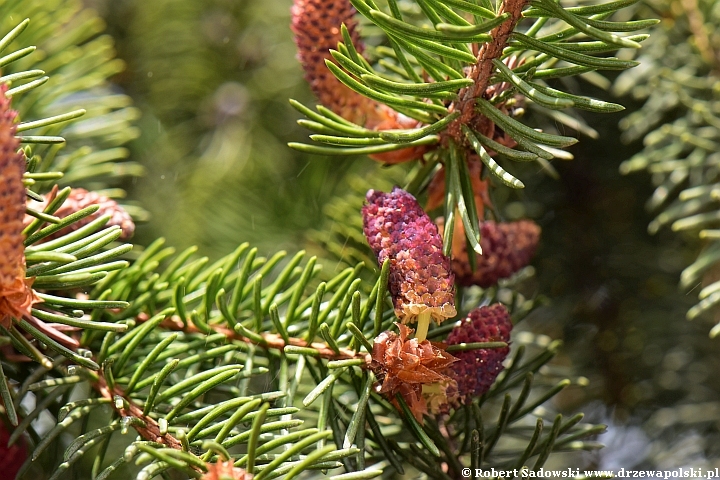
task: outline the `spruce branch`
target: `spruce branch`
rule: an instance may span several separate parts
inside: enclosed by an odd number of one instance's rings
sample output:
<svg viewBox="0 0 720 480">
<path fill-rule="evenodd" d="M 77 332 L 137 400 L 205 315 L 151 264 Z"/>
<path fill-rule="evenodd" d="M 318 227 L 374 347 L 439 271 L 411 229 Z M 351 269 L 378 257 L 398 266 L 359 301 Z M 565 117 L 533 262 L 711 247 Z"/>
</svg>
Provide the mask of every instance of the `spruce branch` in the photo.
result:
<svg viewBox="0 0 720 480">
<path fill-rule="evenodd" d="M 86 109 L 89 116 L 103 121 L 65 130 L 76 140 L 115 147 L 94 152 L 81 147 L 59 157 L 60 123 L 78 118 L 80 110 L 39 115 L 40 120 L 22 123 L 22 130 L 42 129 L 41 134 L 24 136 L 28 172 L 15 187 L 42 205 L 28 208 L 25 197 L 12 205 L 17 218 L 29 211 L 24 230 L 16 230 L 28 269 L 13 280 L 32 277 L 42 303 L 11 323 L 3 342 L 42 364 L 18 364 L 5 355 L 0 370 L 0 397 L 17 425 L 12 440 L 25 436 L 33 448 L 32 459 L 44 454 L 55 467 L 51 479 L 60 479 L 91 452 L 95 455 L 92 477 L 106 479 L 132 460 L 142 466 L 137 477 L 146 480 L 173 468 L 193 477 L 227 474 L 267 479 L 344 466 L 346 472 L 337 479 L 374 478 L 389 464 L 401 473 L 400 457 L 432 478 L 459 478 L 464 466 L 484 468 L 534 461 L 539 469 L 554 450 L 596 448 L 581 440 L 598 432 L 575 416 L 565 419 L 542 406 L 571 383 L 548 364 L 559 346 L 529 335 L 511 340 L 516 350 L 504 371 L 501 363 L 509 352 L 511 315 L 517 320 L 536 304 L 507 286 L 521 280 L 530 253 L 508 254 L 479 236 L 491 209 L 488 181 L 481 178 L 482 165 L 512 184 L 511 177 L 492 157 L 500 153 L 512 160 L 550 159 L 575 139 L 538 131 L 518 121 L 526 101 L 546 106 L 582 105 L 603 109 L 606 105 L 575 99 L 543 84 L 545 77 L 570 73 L 553 68 L 561 60 L 589 69 L 626 67 L 631 63 L 587 55 L 632 42 L 601 30 L 629 31 L 639 25 L 605 21 L 593 11 L 563 10 L 544 1 L 532 4 L 539 18 L 572 25 L 566 41 L 554 41 L 539 27 L 515 35 L 525 2 L 511 0 L 497 13 L 459 0 L 422 2 L 422 13 L 435 29 L 416 26 L 393 1 L 388 16 L 371 1 L 356 0 L 356 9 L 385 32 L 393 53 L 381 59 L 397 67 L 393 76 L 362 49 L 352 23 L 330 28 L 337 51 L 322 52 L 311 69 L 324 72 L 330 91 L 342 84 L 349 88 L 332 94 L 357 100 L 366 110 L 357 118 L 347 119 L 341 102 L 311 109 L 295 104 L 310 119 L 304 122 L 327 147 L 299 147 L 314 152 L 372 153 L 389 164 L 428 157 L 406 184 L 447 206 L 445 238 L 411 195 L 403 193 L 399 212 L 384 211 L 375 229 L 368 220 L 365 231 L 380 261 L 376 270 L 357 223 L 360 209 L 338 202 L 334 215 L 346 215 L 334 231 L 353 239 L 356 254 L 370 260 L 366 267 L 356 263 L 337 274 L 320 277 L 321 263 L 302 252 L 261 257 L 246 243 L 216 261 L 194 256 L 195 247 L 179 253 L 159 239 L 128 260 L 129 245 L 114 243 L 129 229 L 116 204 L 100 194 L 88 206 L 68 188 L 50 187 L 57 181 L 103 183 L 126 153 L 116 147 L 133 134 L 124 131 L 134 114 L 103 97 L 99 110 Z M 450 258 L 457 215 L 466 234 L 467 262 L 471 271 L 479 265 L 475 253 L 496 254 L 508 269 L 491 272 L 488 288 L 463 291 L 455 304 Z M 11 91 L 14 98 L 35 94 L 62 103 L 63 96 L 42 96 L 43 72 L 10 73 L 12 81 L 31 80 Z M 140 435 L 118 458 L 109 445 L 132 428 Z M 77 429 L 74 441 L 55 460 L 53 447 L 70 428 Z M 48 412 L 58 421 L 43 438 L 33 421 Z M 401 321 L 417 321 L 420 338 L 410 338 L 407 326 L 393 333 L 397 313 Z M 4 60 L 29 57 L 33 48 L 20 48 Z M 329 3 L 308 2 L 321 18 Z M 12 41 L 29 23 L 23 22 L 0 47 Z M 473 24 L 456 10 L 483 17 Z M 352 7 L 345 1 L 339 10 L 352 17 Z M 536 350 L 529 360 L 521 362 L 525 348 Z M 472 369 L 480 358 L 493 368 Z M 398 228 L 386 239 L 385 222 Z M 109 61 L 102 74 L 116 70 L 117 64 Z M 61 355 L 47 359 L 45 345 Z M 403 243 L 403 232 L 419 233 Z M 533 413 L 551 420 L 529 421 Z M 22 476 L 34 466 L 28 458 Z M 433 315 L 445 325 L 430 325 Z M 580 42 L 587 35 L 599 43 Z M 376 113 L 381 122 L 368 121 Z"/>
<path fill-rule="evenodd" d="M 205 321 L 201 316 L 189 316 L 189 328 L 182 325 L 182 321 L 172 317 L 169 311 L 147 320 L 141 315 L 137 317 L 134 326 L 126 333 L 122 333 L 119 340 L 114 340 L 109 343 L 107 339 L 113 339 L 116 334 L 107 333 L 100 352 L 104 367 L 100 374 L 100 378 L 89 377 L 98 400 L 107 403 L 113 402 L 113 410 L 117 416 L 114 422 L 123 421 L 127 428 L 131 426 L 141 434 L 142 441 L 133 443 L 132 449 L 138 452 L 138 461 L 145 462 L 153 460 L 141 470 L 144 475 L 174 466 L 189 474 L 193 471 L 198 472 L 192 456 L 195 448 L 201 447 L 203 439 L 219 435 L 221 444 L 228 448 L 251 438 L 247 431 L 228 426 L 226 434 L 221 420 L 232 411 L 236 401 L 247 402 L 247 397 L 237 398 L 243 394 L 232 388 L 226 392 L 233 397 L 218 404 L 194 403 L 190 400 L 200 401 L 195 392 L 210 387 L 217 389 L 217 395 L 222 392 L 220 385 L 213 382 L 222 382 L 224 378 L 236 374 L 236 367 L 231 363 L 221 363 L 214 368 L 201 374 L 193 375 L 194 365 L 214 359 L 220 360 L 227 351 L 235 351 L 239 344 L 254 345 L 254 341 L 249 337 L 241 338 L 229 338 L 233 333 L 227 325 L 224 332 L 218 328 L 207 330 L 206 326 L 212 326 L 216 321 Z M 364 360 L 357 359 L 361 364 L 343 364 L 348 360 L 334 360 L 336 364 L 329 370 L 337 373 L 325 378 L 334 378 L 332 382 L 324 382 L 322 375 L 318 379 L 318 388 L 322 383 L 327 385 L 315 395 L 321 396 L 335 389 L 337 395 L 347 387 L 349 381 L 352 386 L 352 369 L 356 366 L 363 367 Z M 143 266 L 145 261 L 150 265 L 154 264 L 153 258 L 168 257 L 160 246 L 156 245 L 146 251 L 145 257 L 138 260 L 137 271 L 144 271 L 143 275 L 154 276 L 154 271 Z M 342 433 L 337 447 L 323 450 L 320 458 L 342 458 L 359 454 L 357 449 L 334 450 L 341 447 L 346 433 Z M 206 290 L 214 281 L 210 272 L 216 271 L 215 266 L 209 265 L 202 269 L 196 269 L 194 273 L 204 280 L 194 283 L 197 292 Z M 110 422 L 99 430 L 88 431 L 89 438 L 100 438 L 111 434 L 119 428 L 119 424 Z M 540 368 L 551 356 L 543 355 L 541 360 L 534 360 L 518 369 L 518 375 L 524 375 L 527 368 L 533 369 Z M 259 455 L 254 465 L 259 465 L 255 472 L 266 471 L 267 465 L 280 458 L 276 456 L 267 457 Z M 292 427 L 299 424 L 294 419 L 267 423 L 269 430 Z M 317 362 L 317 368 L 322 369 L 328 359 L 308 355 L 306 361 L 297 361 L 298 368 L 307 362 L 308 366 Z M 277 415 L 297 413 L 302 415 L 302 411 L 279 406 L 268 410 L 267 415 Z M 357 416 L 355 422 L 351 422 L 353 416 L 349 414 L 347 422 L 337 427 L 342 432 L 347 428 L 350 433 L 359 427 Z M 149 392 L 145 389 L 156 383 L 170 380 L 175 379 L 172 386 L 164 391 L 154 387 Z M 149 363 L 149 369 L 138 369 L 137 380 L 130 380 L 125 372 L 137 370 L 138 362 Z M 293 468 L 306 468 L 313 464 L 302 461 L 289 463 L 281 469 L 288 472 Z M 372 394 L 370 400 L 375 405 L 381 405 L 385 410 L 383 415 L 395 415 L 393 407 L 383 406 L 385 401 L 376 399 Z M 222 259 L 217 263 L 238 268 L 237 254 L 231 254 L 228 259 Z M 248 371 L 247 361 L 251 358 L 256 362 L 263 358 L 257 354 L 267 349 L 255 347 L 252 357 L 248 355 L 245 361 L 246 367 L 240 372 Z M 168 329 L 163 324 L 168 317 L 174 321 L 175 326 L 178 330 L 169 337 L 165 337 Z M 268 297 L 278 295 L 282 296 L 282 292 L 271 285 L 261 294 Z M 266 333 L 271 320 L 264 316 L 258 335 L 262 339 L 262 333 Z M 91 444 L 87 443 L 87 447 L 80 448 L 76 453 L 70 453 L 71 463 L 76 461 L 76 454 L 82 456 Z M 169 363 L 164 362 L 181 352 L 191 355 L 181 360 L 174 360 Z M 281 350 L 276 350 L 283 362 L 288 361 L 296 362 L 293 356 L 287 356 Z M 174 273 L 167 273 L 167 278 L 172 278 L 173 274 L 182 269 L 182 263 L 170 262 L 173 266 Z M 284 341 L 278 333 L 273 338 L 269 336 L 267 344 L 277 341 L 277 347 Z M 132 294 L 134 298 L 142 298 L 144 288 L 152 287 L 151 283 Z M 294 436 L 280 435 L 272 438 L 289 442 Z M 458 454 L 446 449 L 453 447 L 443 446 L 447 459 Z M 263 398 L 277 398 L 279 392 L 263 394 Z M 122 286 L 123 280 L 122 275 L 118 275 L 113 280 Z M 108 475 L 117 467 L 118 463 L 114 462 L 108 469 Z M 243 411 L 248 415 L 254 415 L 253 406 Z M 69 467 L 63 463 L 57 472 L 65 472 Z M 301 299 L 299 304 L 305 304 L 303 311 L 311 307 L 311 303 L 306 303 Z M 365 332 L 374 328 L 371 322 L 365 327 L 361 327 Z M 194 291 L 187 291 L 187 297 L 198 298 Z M 173 346 L 180 338 L 176 335 L 180 335 L 185 339 L 177 347 Z M 247 289 L 247 299 L 252 298 L 254 289 Z M 264 262 L 255 265 L 255 269 L 263 269 Z M 360 430 L 355 430 L 355 441 L 360 442 L 358 435 Z M 239 252 L 248 252 L 252 249 L 240 247 Z M 339 336 L 338 341 L 346 345 L 347 340 Z M 229 345 L 214 347 L 220 342 L 224 343 L 230 341 Z M 299 348 L 292 353 L 309 353 Z M 473 348 L 486 348 L 491 346 L 480 344 Z M 118 315 L 122 312 L 105 312 L 109 315 Z M 308 322 L 302 329 L 309 329 L 312 322 Z M 184 262 L 190 260 L 187 256 L 180 255 Z M 58 432 L 70 425 L 63 423 Z M 285 345 L 285 350 L 288 354 L 293 350 Z M 371 316 L 372 311 L 368 309 L 364 315 Z M 152 440 L 153 435 L 162 437 L 161 442 L 156 438 Z M 183 435 L 187 437 L 188 444 L 184 444 Z M 329 281 L 329 285 L 337 285 L 340 283 Z M 369 303 L 375 305 L 377 300 L 372 299 Z M 272 268 L 281 268 L 275 262 Z M 261 305 L 265 303 L 266 298 L 261 298 Z M 68 406 L 67 411 L 81 406 L 75 407 Z M 319 462 L 317 466 L 330 464 Z M 330 351 L 332 347 L 328 344 L 326 348 Z M 540 397 L 540 402 L 544 401 L 546 397 Z M 188 421 L 192 423 L 187 431 Z M 512 387 L 514 380 L 507 384 Z M 231 419 L 229 426 L 236 422 Z M 198 375 L 203 375 L 203 380 L 199 379 Z M 124 458 L 132 458 L 127 453 Z M 309 455 L 306 459 L 316 459 Z M 242 351 L 251 352 L 243 347 Z M 186 398 L 182 392 L 188 392 Z M 392 459 L 396 453 L 390 453 Z M 266 359 L 276 358 L 271 355 Z M 357 390 L 359 397 L 362 390 Z M 253 400 L 253 405 L 260 405 Z M 281 375 L 280 381 L 287 373 Z M 162 426 L 166 420 L 167 427 Z M 240 306 L 244 303 L 241 297 Z M 144 403 L 143 411 L 139 410 Z M 284 405 L 292 405 L 291 401 Z M 323 314 L 321 309 L 317 314 Z M 362 318 L 358 315 L 352 318 Z M 200 352 L 193 355 L 193 351 Z M 312 407 L 312 402 L 307 403 Z"/>
<path fill-rule="evenodd" d="M 418 159 L 436 161 L 444 166 L 440 171 L 425 170 L 418 181 L 425 183 L 446 173 L 446 184 L 428 182 L 445 198 L 445 217 L 450 227 L 445 238 L 445 253 L 450 252 L 451 233 L 454 229 L 455 208 L 463 224 L 467 244 L 480 254 L 480 235 L 477 218 L 483 215 L 484 206 L 472 207 L 479 196 L 466 166 L 478 158 L 486 170 L 512 189 L 525 187 L 497 158 L 538 162 L 544 171 L 556 176 L 549 159 L 573 157 L 560 149 L 576 143 L 578 139 L 539 131 L 520 121 L 526 106 L 592 137 L 597 133 L 583 122 L 555 110 L 574 107 L 603 112 L 617 111 L 621 106 L 561 91 L 546 84 L 547 79 L 605 69 L 628 69 L 638 63 L 595 55 L 620 48 L 638 48 L 646 36 L 621 36 L 611 32 L 630 32 L 653 25 L 656 21 L 610 22 L 603 19 L 625 4 L 612 3 L 599 13 L 594 10 L 567 10 L 553 1 L 537 0 L 533 2 L 510 0 L 500 3 L 497 13 L 482 10 L 487 21 L 470 21 L 468 13 L 479 13 L 458 3 L 422 2 L 423 26 L 418 26 L 407 20 L 395 2 L 390 2 L 388 15 L 370 0 L 352 0 L 352 7 L 383 31 L 391 48 L 377 47 L 374 62 L 362 57 L 355 20 L 350 17 L 351 9 L 341 8 L 343 18 L 318 14 L 331 4 L 316 0 L 310 13 L 294 9 L 296 37 L 310 83 L 315 88 L 315 77 L 327 78 L 318 63 L 325 63 L 334 78 L 357 95 L 373 101 L 381 111 L 390 110 L 420 122 L 415 126 L 395 127 L 367 124 L 353 116 L 343 116 L 324 92 L 319 98 L 326 104 L 314 111 L 295 102 L 290 102 L 310 120 L 299 123 L 317 133 L 310 138 L 324 146 L 293 143 L 289 146 L 307 153 L 349 155 L 382 153 L 386 163 L 399 163 Z M 313 37 L 317 25 L 323 25 L 326 31 L 335 32 L 336 50 L 323 46 L 314 56 L 306 54 L 305 36 Z M 520 26 L 525 14 L 539 18 L 530 28 Z M 346 21 L 352 28 L 339 30 L 332 22 Z M 304 15 L 315 20 L 303 28 Z M 438 192 L 429 191 L 430 198 L 437 198 Z M 572 66 L 556 68 L 559 62 Z"/>
<path fill-rule="evenodd" d="M 15 239 L 6 245 L 15 244 L 22 247 L 21 259 L 17 254 L 7 256 L 5 260 L 23 270 L 5 277 L 5 283 L 23 281 L 31 294 L 31 300 L 22 312 L 16 309 L 12 313 L 13 320 L 4 312 L 2 326 L 16 348 L 26 356 L 47 366 L 49 361 L 31 341 L 36 341 L 82 365 L 97 369 L 98 365 L 86 357 L 79 341 L 72 334 L 84 328 L 104 330 L 124 331 L 128 326 L 105 323 L 93 323 L 87 313 L 95 309 L 122 308 L 126 303 L 81 299 L 73 300 L 49 294 L 53 290 L 62 292 L 96 283 L 110 272 L 128 266 L 123 260 L 110 261 L 127 252 L 132 247 L 120 245 L 110 250 L 103 248 L 121 235 L 112 227 L 103 233 L 97 231 L 111 226 L 116 219 L 123 227 L 122 235 L 128 236 L 134 227 L 132 220 L 122 208 L 106 197 L 92 193 L 81 199 L 74 198 L 70 189 L 59 190 L 55 184 L 46 198 L 30 189 L 24 192 L 32 200 L 26 204 L 25 195 L 14 198 L 13 205 L 5 205 L 4 209 L 14 208 L 16 220 L 23 211 L 20 223 L 3 232 Z M 4 118 L 9 122 L 3 144 L 6 159 L 15 154 L 22 166 L 20 187 L 43 189 L 41 185 L 64 178 L 63 171 L 37 171 L 50 167 L 59 149 L 47 151 L 43 145 L 65 145 L 65 139 L 57 135 L 70 122 L 86 115 L 87 109 L 76 109 L 66 113 L 57 113 L 64 97 L 56 92 L 45 97 L 44 105 L 50 105 L 49 112 L 41 111 L 44 118 L 12 125 L 16 112 L 9 110 L 9 98 L 22 114 L 33 114 L 38 103 L 28 100 L 49 77 L 45 77 L 8 89 L 7 84 L 20 82 L 45 74 L 42 70 L 12 72 L 16 61 L 32 54 L 36 47 L 26 47 L 4 56 L 2 62 L 10 72 L 0 78 L 3 85 Z M 15 46 L 18 38 L 33 37 L 32 23 L 27 19 L 21 22 L 0 40 L 0 50 Z M 3 171 L 4 188 L 12 189 L 13 179 L 9 171 Z M 74 160 L 80 160 L 91 152 L 86 147 L 73 155 Z M 97 42 L 88 42 L 84 46 L 89 52 L 98 46 Z M 72 80 L 73 67 L 67 67 L 66 80 Z M 17 142 L 27 144 L 20 152 L 15 153 Z M 52 57 L 53 47 L 47 47 L 46 57 Z M 27 131 L 35 131 L 32 135 L 14 135 Z M 80 35 L 74 39 L 79 42 L 88 39 Z M 23 7 L 36 8 L 27 1 Z M 106 129 L 104 134 L 112 135 L 112 129 Z M 21 301 L 16 293 L 13 302 Z M 97 112 L 91 112 L 90 117 L 97 117 Z M 103 202 L 103 211 L 97 211 Z M 46 153 L 44 161 L 39 156 Z"/>
</svg>

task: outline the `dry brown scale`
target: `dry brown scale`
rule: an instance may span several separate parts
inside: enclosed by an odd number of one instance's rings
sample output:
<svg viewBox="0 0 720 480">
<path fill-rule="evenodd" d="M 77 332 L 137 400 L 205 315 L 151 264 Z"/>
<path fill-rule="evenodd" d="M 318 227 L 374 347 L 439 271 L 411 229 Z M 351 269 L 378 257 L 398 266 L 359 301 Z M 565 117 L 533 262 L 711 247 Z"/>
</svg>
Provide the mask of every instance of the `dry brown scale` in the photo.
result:
<svg viewBox="0 0 720 480">
<path fill-rule="evenodd" d="M 424 340 L 420 342 L 415 338 L 408 338 L 413 330 L 402 324 L 398 324 L 399 334 L 388 331 L 382 333 L 374 340 L 371 368 L 379 382 L 375 388 L 377 392 L 384 395 L 399 409 L 396 397 L 399 393 L 416 419 L 422 424 L 423 415 L 429 413 L 437 414 L 448 410 L 449 404 L 457 402 L 457 385 L 454 379 L 449 376 L 449 367 L 458 360 L 445 350 L 445 345 Z"/>
</svg>

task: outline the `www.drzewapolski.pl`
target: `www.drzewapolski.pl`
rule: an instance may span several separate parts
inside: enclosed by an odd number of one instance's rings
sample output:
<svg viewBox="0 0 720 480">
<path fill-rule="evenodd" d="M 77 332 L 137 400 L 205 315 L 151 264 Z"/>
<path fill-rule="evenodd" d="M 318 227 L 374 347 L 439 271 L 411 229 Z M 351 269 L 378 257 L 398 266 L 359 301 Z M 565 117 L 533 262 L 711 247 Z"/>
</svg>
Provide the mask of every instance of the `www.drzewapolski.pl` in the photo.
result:
<svg viewBox="0 0 720 480">
<path fill-rule="evenodd" d="M 540 467 L 537 471 L 524 467 L 520 469 L 503 470 L 493 468 L 487 469 L 477 469 L 473 472 L 469 467 L 462 470 L 463 477 L 486 478 L 578 478 L 584 477 L 589 478 L 640 478 L 668 480 L 674 478 L 702 478 L 707 480 L 716 479 L 720 480 L 720 468 L 705 470 L 701 468 L 681 468 L 670 470 L 628 470 L 623 468 L 617 471 L 585 470 L 568 468 L 561 470 L 544 469 Z"/>
</svg>

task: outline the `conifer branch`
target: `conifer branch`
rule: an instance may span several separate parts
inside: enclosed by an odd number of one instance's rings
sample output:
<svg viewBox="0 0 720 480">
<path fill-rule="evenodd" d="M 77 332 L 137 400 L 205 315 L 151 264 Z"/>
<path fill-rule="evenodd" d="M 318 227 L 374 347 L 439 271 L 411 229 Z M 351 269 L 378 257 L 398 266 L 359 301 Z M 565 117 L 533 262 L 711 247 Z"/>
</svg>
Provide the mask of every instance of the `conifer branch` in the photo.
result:
<svg viewBox="0 0 720 480">
<path fill-rule="evenodd" d="M 524 183 L 496 159 L 536 162 L 550 175 L 557 175 L 549 161 L 554 158 L 572 159 L 572 155 L 559 149 L 576 143 L 578 139 L 539 131 L 519 120 L 527 106 L 584 134 L 597 135 L 589 126 L 555 110 L 573 108 L 610 112 L 623 108 L 618 105 L 564 92 L 548 85 L 545 79 L 574 75 L 602 69 L 628 69 L 638 63 L 595 55 L 620 48 L 639 48 L 646 35 L 620 36 L 610 32 L 630 32 L 656 24 L 655 20 L 635 22 L 605 22 L 608 13 L 627 5 L 616 2 L 596 9 L 566 9 L 551 0 L 509 0 L 499 3 L 497 13 L 469 7 L 464 3 L 423 2 L 421 27 L 408 22 L 396 2 L 388 3 L 389 15 L 371 0 L 349 0 L 358 12 L 384 32 L 391 47 L 374 48 L 377 64 L 362 57 L 354 21 L 338 41 L 337 50 L 329 50 L 329 58 L 322 58 L 335 79 L 353 91 L 353 99 L 360 95 L 378 104 L 376 111 L 390 111 L 418 120 L 418 126 L 393 127 L 356 123 L 355 117 L 332 112 L 320 105 L 316 112 L 294 102 L 293 106 L 309 119 L 298 123 L 318 133 L 309 137 L 324 146 L 290 143 L 291 147 L 306 153 L 347 155 L 370 154 L 377 160 L 394 163 L 431 158 L 444 166 L 439 170 L 423 170 L 423 184 L 429 181 L 430 197 L 445 196 L 445 216 L 449 226 L 443 251 L 449 252 L 457 207 L 467 244 L 480 253 L 480 230 L 476 217 L 482 215 L 482 206 L 471 208 L 480 194 L 474 193 L 467 165 L 478 159 L 501 182 L 513 188 L 524 188 Z M 305 69 L 319 76 L 317 65 L 309 64 L 305 36 L 314 36 L 319 22 L 329 31 L 336 29 L 329 1 L 313 0 L 311 17 L 320 19 L 304 29 L 300 20 L 293 24 Z M 518 28 L 525 12 L 539 18 L 530 28 Z M 562 61 L 574 66 L 556 68 L 556 64 Z M 447 172 L 445 184 L 435 181 Z M 478 21 L 478 15 L 491 20 Z M 316 79 L 309 80 L 315 89 Z M 471 12 L 476 23 L 468 19 Z M 325 8 L 327 15 L 317 13 Z"/>
<path fill-rule="evenodd" d="M 617 106 L 562 92 L 545 84 L 545 79 L 603 68 L 627 68 L 632 62 L 592 56 L 622 46 L 636 46 L 641 36 L 621 38 L 606 31 L 632 31 L 648 23 L 605 22 L 606 12 L 562 8 L 554 2 L 532 1 L 539 25 L 514 36 L 528 0 L 507 0 L 497 13 L 464 1 L 423 0 L 422 11 L 431 28 L 410 23 L 396 2 L 389 1 L 389 15 L 369 0 L 352 0 L 358 11 L 387 34 L 386 55 L 364 57 L 350 2 L 341 0 L 342 22 L 323 29 L 314 24 L 335 3 L 322 0 L 297 0 L 296 34 L 331 34 L 319 55 L 312 55 L 313 37 L 298 41 L 309 78 L 325 76 L 314 88 L 326 105 L 312 110 L 295 103 L 323 147 L 294 145 L 307 152 L 368 153 L 388 164 L 425 158 L 412 179 L 400 179 L 415 191 L 369 192 L 359 225 L 362 197 L 336 203 L 334 233 L 352 240 L 353 257 L 379 267 L 368 274 L 361 263 L 321 279 L 316 257 L 279 252 L 264 259 L 246 243 L 218 261 L 193 257 L 193 247 L 179 254 L 159 240 L 127 260 L 131 245 L 114 243 L 134 229 L 133 218 L 108 196 L 53 186 L 96 180 L 109 183 L 114 175 L 139 173 L 119 146 L 138 132 L 130 126 L 134 113 L 100 95 L 101 108 L 64 112 L 38 112 L 37 106 L 64 98 L 43 94 L 44 70 L 10 71 L 4 81 L 19 82 L 8 91 L 30 120 L 20 124 L 24 149 L 28 173 L 14 187 L 41 205 L 27 205 L 24 197 L 12 205 L 17 218 L 28 212 L 27 224 L 14 237 L 28 268 L 12 280 L 31 278 L 41 303 L 23 313 L 4 316 L 2 342 L 42 364 L 0 369 L 0 395 L 14 424 L 13 441 L 25 435 L 34 449 L 24 468 L 41 455 L 52 457 L 60 435 L 72 427 L 79 431 L 50 478 L 59 479 L 89 451 L 97 455 L 91 477 L 105 479 L 132 459 L 144 465 L 137 478 L 150 478 L 172 468 L 193 476 L 222 471 L 205 463 L 221 457 L 233 477 L 232 462 L 243 465 L 257 478 L 292 477 L 306 471 L 344 466 L 347 478 L 373 478 L 385 467 L 364 467 L 370 460 L 402 472 L 401 457 L 433 478 L 459 477 L 464 466 L 494 467 L 535 458 L 539 468 L 554 450 L 596 448 L 583 440 L 599 428 L 578 424 L 580 417 L 556 417 L 551 427 L 541 418 L 532 432 L 520 421 L 571 383 L 548 365 L 559 344 L 510 337 L 514 324 L 536 304 L 515 290 L 536 247 L 540 230 L 533 222 L 506 224 L 491 221 L 490 182 L 479 177 L 485 166 L 509 185 L 523 186 L 492 157 L 521 161 L 547 161 L 576 139 L 539 131 L 517 120 L 528 103 L 550 108 L 581 106 L 598 111 L 617 110 Z M 141 438 L 107 466 L 108 444 L 132 425 Z M 446 204 L 445 220 L 430 218 L 413 195 L 426 189 L 436 205 Z M 32 420 L 47 412 L 58 419 L 50 434 L 39 437 Z M 456 297 L 454 278 L 462 274 L 462 282 L 483 287 L 477 294 Z M 548 18 L 555 27 L 566 21 L 565 40 L 540 33 Z M 109 129 L 90 123 L 62 126 L 84 114 L 109 121 Z M 0 50 L 32 26 L 25 20 L 0 41 Z M 537 391 L 532 384 L 541 371 L 555 386 Z M 5 61 L 31 57 L 33 46 L 6 54 Z M 70 67 L 67 83 L 85 78 L 85 71 Z M 499 451 L 508 434 L 520 451 Z M 417 325 L 418 337 L 405 325 L 394 331 L 396 320 Z M 537 352 L 527 362 L 520 361 L 526 346 Z M 504 369 L 511 341 L 520 344 Z M 67 357 L 45 358 L 45 346 Z M 84 53 L 96 45 L 82 34 Z M 482 410 L 500 411 L 493 423 Z M 13 154 L 15 138 L 1 142 Z M 333 242 L 333 251 L 343 256 L 341 242 Z M 25 399 L 31 394 L 38 400 L 32 408 Z M 74 294 L 78 287 L 91 291 L 87 296 Z M 578 67 L 555 67 L 562 60 Z M 104 75 L 119 67 L 111 62 Z M 455 251 L 456 239 L 466 257 Z M 470 15 L 484 17 L 473 25 Z"/>
</svg>

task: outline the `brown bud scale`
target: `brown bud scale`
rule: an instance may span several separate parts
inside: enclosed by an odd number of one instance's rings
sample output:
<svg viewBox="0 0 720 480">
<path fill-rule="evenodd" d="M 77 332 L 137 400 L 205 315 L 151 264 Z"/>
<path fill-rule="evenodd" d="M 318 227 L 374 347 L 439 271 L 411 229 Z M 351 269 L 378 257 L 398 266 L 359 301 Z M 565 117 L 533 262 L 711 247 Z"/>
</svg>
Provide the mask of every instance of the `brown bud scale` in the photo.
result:
<svg viewBox="0 0 720 480">
<path fill-rule="evenodd" d="M 443 344 L 434 343 L 427 340 L 420 342 L 415 338 L 409 339 L 412 329 L 399 323 L 399 335 L 390 331 L 382 332 L 374 341 L 371 368 L 380 382 L 376 385 L 376 391 L 384 395 L 398 408 L 395 396 L 399 393 L 417 420 L 422 422 L 422 417 L 426 412 L 438 413 L 456 401 L 457 388 L 454 380 L 448 376 L 448 369 L 457 359 L 445 351 Z M 423 391 L 423 385 L 432 387 Z"/>
</svg>

